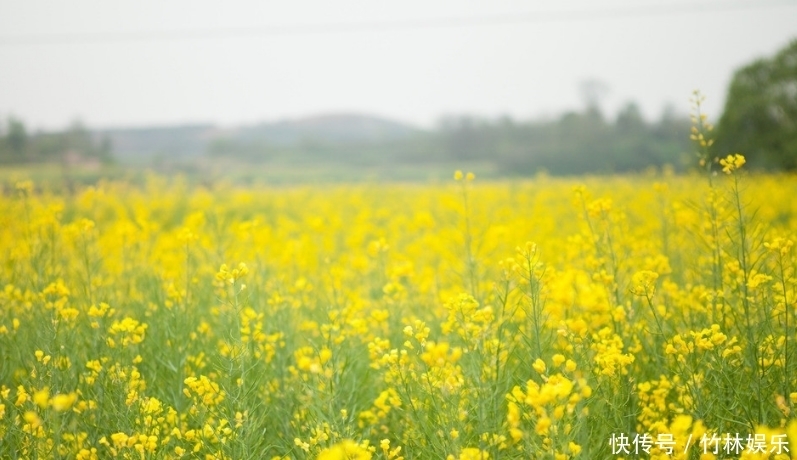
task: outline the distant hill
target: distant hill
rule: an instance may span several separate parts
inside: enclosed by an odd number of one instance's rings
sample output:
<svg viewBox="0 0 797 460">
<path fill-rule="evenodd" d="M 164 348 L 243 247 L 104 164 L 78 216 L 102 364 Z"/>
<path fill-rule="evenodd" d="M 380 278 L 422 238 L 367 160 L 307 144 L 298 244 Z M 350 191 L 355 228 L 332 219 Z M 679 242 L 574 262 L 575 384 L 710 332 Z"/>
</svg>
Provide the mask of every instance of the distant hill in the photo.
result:
<svg viewBox="0 0 797 460">
<path fill-rule="evenodd" d="M 104 129 L 92 131 L 92 135 L 97 139 L 107 138 L 110 142 L 113 155 L 122 162 L 148 160 L 156 156 L 171 158 L 185 158 L 205 154 L 212 142 L 222 139 L 240 144 L 265 144 L 277 146 L 292 146 L 304 142 L 317 142 L 337 144 L 360 143 L 375 143 L 403 139 L 419 132 L 418 128 L 397 121 L 375 116 L 360 114 L 328 114 L 290 120 L 221 129 L 211 124 Z"/>
<path fill-rule="evenodd" d="M 241 141 L 248 142 L 263 142 L 281 145 L 288 145 L 303 141 L 313 141 L 335 143 L 381 142 L 405 138 L 418 132 L 418 129 L 409 125 L 389 119 L 369 115 L 355 114 L 329 114 L 290 120 L 285 120 L 274 123 L 265 123 L 238 129 L 234 137 Z"/>
</svg>

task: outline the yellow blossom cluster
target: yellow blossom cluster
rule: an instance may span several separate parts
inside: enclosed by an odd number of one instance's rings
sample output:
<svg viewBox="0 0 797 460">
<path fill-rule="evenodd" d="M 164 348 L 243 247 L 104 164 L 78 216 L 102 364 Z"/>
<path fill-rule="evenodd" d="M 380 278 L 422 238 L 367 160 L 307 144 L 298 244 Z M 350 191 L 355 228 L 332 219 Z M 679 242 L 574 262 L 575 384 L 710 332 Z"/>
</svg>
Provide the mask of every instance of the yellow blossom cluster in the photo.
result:
<svg viewBox="0 0 797 460">
<path fill-rule="evenodd" d="M 726 157 L 719 160 L 719 162 L 722 167 L 722 171 L 727 174 L 731 174 L 740 169 L 746 162 L 744 155 L 738 154 L 729 155 Z"/>
</svg>

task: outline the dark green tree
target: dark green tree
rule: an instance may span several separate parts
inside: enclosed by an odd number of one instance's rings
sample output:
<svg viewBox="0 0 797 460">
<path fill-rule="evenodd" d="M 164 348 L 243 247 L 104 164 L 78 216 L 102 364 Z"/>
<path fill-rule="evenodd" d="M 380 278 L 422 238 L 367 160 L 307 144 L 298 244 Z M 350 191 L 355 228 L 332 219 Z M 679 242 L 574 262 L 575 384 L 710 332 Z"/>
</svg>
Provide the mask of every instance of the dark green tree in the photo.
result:
<svg viewBox="0 0 797 460">
<path fill-rule="evenodd" d="M 11 116 L 8 121 L 6 140 L 9 149 L 15 156 L 20 157 L 24 155 L 25 153 L 28 140 L 28 136 L 23 122 Z"/>
<path fill-rule="evenodd" d="M 734 75 L 729 89 L 723 114 L 718 124 L 716 143 L 717 152 L 721 155 L 737 152 L 744 154 L 751 166 L 767 169 L 797 170 L 797 39 L 793 41 L 771 58 L 760 59 L 738 70 Z"/>
<path fill-rule="evenodd" d="M 637 103 L 629 102 L 618 113 L 616 121 L 616 128 L 621 134 L 637 136 L 638 135 L 644 135 L 647 129 L 647 125 Z"/>
</svg>

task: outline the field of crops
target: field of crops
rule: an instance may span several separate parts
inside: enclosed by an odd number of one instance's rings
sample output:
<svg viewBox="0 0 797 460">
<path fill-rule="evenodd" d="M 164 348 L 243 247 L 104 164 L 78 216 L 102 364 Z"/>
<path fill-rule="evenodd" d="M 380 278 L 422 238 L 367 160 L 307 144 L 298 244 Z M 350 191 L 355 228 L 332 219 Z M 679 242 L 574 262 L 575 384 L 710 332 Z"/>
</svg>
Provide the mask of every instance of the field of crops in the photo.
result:
<svg viewBox="0 0 797 460">
<path fill-rule="evenodd" d="M 717 174 L 483 182 L 459 171 L 449 182 L 435 185 L 385 184 L 282 187 L 194 187 L 152 176 L 143 187 L 113 181 L 62 195 L 48 191 L 48 184 L 18 181 L 6 187 L 0 209 L 0 458 L 444 459 L 563 458 L 797 458 L 797 350 L 793 237 L 797 231 L 797 177 L 745 174 L 738 156 L 716 165 Z"/>
</svg>

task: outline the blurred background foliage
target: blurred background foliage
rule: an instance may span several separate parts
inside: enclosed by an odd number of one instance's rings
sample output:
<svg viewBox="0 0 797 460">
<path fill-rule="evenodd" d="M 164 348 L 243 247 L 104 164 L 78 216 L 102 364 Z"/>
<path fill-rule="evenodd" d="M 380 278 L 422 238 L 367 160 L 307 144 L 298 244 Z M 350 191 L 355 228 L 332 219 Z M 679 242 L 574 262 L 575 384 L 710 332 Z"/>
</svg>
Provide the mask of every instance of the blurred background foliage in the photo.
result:
<svg viewBox="0 0 797 460">
<path fill-rule="evenodd" d="M 793 40 L 790 44 L 780 51 L 773 57 L 758 60 L 742 68 L 735 73 L 728 92 L 726 104 L 718 128 L 717 146 L 724 151 L 733 150 L 743 152 L 751 166 L 773 170 L 782 169 L 793 171 L 797 168 L 797 40 Z"/>
</svg>

